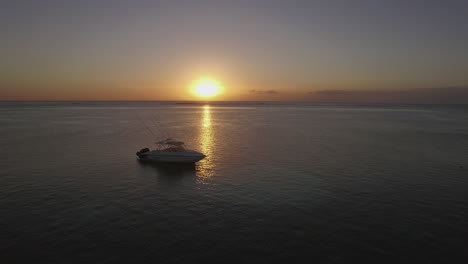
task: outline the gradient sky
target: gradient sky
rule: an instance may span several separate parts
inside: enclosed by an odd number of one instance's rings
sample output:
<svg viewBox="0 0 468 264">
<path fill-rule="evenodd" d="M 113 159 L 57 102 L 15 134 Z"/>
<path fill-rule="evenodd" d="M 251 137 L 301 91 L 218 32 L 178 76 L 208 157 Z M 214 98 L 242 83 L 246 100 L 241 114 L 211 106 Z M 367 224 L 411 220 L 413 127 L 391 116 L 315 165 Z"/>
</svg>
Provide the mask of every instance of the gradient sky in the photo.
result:
<svg viewBox="0 0 468 264">
<path fill-rule="evenodd" d="M 425 88 L 448 92 L 468 87 L 468 1 L 433 1 L 429 0 L 387 1 L 370 0 L 276 1 L 199 1 L 195 0 L 177 1 L 44 0 L 38 1 L 2 0 L 0 12 L 0 28 L 2 33 L 0 45 L 0 99 L 7 100 L 191 100 L 198 99 L 188 92 L 190 82 L 202 76 L 212 77 L 224 85 L 224 93 L 215 100 L 311 100 L 334 101 L 337 95 L 353 93 L 357 101 L 380 100 L 372 99 L 365 94 L 382 92 L 381 97 L 393 92 L 403 93 Z"/>
</svg>

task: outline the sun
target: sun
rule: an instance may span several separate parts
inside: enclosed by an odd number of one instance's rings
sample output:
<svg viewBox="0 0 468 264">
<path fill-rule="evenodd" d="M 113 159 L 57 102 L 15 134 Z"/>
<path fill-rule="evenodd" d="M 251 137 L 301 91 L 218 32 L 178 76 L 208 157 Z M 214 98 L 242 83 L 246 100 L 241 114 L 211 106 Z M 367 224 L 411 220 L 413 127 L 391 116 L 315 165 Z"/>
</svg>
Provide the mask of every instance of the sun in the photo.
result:
<svg viewBox="0 0 468 264">
<path fill-rule="evenodd" d="M 211 79 L 199 79 L 198 81 L 194 82 L 193 88 L 193 92 L 197 95 L 203 97 L 211 97 L 216 95 L 220 93 L 221 91 L 221 87 L 219 83 L 215 80 Z"/>
</svg>

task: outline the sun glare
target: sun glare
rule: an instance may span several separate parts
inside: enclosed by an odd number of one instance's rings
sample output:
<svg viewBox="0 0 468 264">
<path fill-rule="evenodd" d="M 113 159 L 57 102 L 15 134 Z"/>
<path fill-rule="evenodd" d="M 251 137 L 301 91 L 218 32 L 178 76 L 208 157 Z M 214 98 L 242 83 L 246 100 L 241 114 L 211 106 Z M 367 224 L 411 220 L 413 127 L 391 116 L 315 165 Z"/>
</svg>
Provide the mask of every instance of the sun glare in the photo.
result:
<svg viewBox="0 0 468 264">
<path fill-rule="evenodd" d="M 202 79 L 194 83 L 193 89 L 194 93 L 199 96 L 205 97 L 209 97 L 214 96 L 220 93 L 221 89 L 221 88 L 217 81 L 210 79 Z"/>
</svg>

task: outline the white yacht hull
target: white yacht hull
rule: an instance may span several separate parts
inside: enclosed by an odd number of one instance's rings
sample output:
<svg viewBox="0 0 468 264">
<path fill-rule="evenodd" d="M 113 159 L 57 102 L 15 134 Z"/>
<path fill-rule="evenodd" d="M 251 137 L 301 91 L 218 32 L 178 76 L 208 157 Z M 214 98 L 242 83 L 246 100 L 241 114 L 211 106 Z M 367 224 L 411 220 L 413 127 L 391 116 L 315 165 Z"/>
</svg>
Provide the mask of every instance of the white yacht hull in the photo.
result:
<svg viewBox="0 0 468 264">
<path fill-rule="evenodd" d="M 203 159 L 206 156 L 201 153 L 194 151 L 173 152 L 155 151 L 149 151 L 138 155 L 139 159 L 142 161 L 160 162 L 171 163 L 194 163 Z"/>
</svg>

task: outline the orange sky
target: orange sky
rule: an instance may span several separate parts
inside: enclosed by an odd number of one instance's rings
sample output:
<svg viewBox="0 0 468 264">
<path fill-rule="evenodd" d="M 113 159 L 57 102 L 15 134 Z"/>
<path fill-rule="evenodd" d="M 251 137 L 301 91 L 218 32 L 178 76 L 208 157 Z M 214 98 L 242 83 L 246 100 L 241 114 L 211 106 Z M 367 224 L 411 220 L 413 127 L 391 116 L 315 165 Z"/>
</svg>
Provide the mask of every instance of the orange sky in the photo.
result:
<svg viewBox="0 0 468 264">
<path fill-rule="evenodd" d="M 466 94 L 459 90 L 468 87 L 468 33 L 468 3 L 461 1 L 431 1 L 427 3 L 400 1 L 295 1 L 294 6 L 287 1 L 270 2 L 253 0 L 249 1 L 134 1 L 114 4 L 110 1 L 37 1 L 8 1 L 0 10 L 0 29 L 4 34 L 0 47 L 0 100 L 206 100 L 190 93 L 190 83 L 207 75 L 224 86 L 223 92 L 210 100 L 322 101 L 389 101 L 405 101 L 406 96 L 416 102 L 437 102 L 437 98 L 445 98 L 445 102 L 458 102 Z"/>
</svg>

